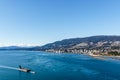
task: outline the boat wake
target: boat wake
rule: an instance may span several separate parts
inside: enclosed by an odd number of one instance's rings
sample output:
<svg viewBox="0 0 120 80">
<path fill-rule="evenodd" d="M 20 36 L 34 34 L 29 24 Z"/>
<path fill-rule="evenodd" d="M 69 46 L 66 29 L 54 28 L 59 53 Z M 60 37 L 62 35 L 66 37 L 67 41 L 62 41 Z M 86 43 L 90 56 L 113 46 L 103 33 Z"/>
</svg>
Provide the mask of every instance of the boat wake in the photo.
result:
<svg viewBox="0 0 120 80">
<path fill-rule="evenodd" d="M 19 69 L 14 67 L 2 65 L 0 65 L 0 68 L 3 68 L 15 70 L 19 70 Z"/>
<path fill-rule="evenodd" d="M 35 74 L 35 72 L 34 71 L 30 71 L 30 73 Z"/>
</svg>

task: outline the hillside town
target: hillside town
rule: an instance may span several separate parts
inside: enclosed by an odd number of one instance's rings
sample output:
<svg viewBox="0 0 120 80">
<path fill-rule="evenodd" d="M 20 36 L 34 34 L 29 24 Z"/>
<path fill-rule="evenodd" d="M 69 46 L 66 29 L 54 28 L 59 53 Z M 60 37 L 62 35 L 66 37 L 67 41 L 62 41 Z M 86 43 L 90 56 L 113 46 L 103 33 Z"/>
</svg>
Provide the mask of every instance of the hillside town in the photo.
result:
<svg viewBox="0 0 120 80">
<path fill-rule="evenodd" d="M 73 46 L 69 48 L 65 48 L 55 49 L 50 49 L 44 50 L 48 52 L 63 53 L 77 53 L 84 54 L 93 55 L 91 54 L 96 55 L 110 55 L 108 56 L 112 55 L 116 55 L 114 56 L 119 55 L 120 55 L 120 41 L 112 41 L 114 42 L 109 41 L 105 41 L 103 42 L 99 42 L 95 43 L 91 42 L 87 43 L 81 43 Z"/>
</svg>

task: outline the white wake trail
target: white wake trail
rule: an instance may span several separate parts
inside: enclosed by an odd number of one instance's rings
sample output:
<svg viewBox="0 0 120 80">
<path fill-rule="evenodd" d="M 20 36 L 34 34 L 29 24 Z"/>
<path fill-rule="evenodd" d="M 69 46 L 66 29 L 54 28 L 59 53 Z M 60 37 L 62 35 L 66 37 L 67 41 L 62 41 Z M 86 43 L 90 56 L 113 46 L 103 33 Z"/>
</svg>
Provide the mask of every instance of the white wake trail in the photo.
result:
<svg viewBox="0 0 120 80">
<path fill-rule="evenodd" d="M 2 65 L 0 65 L 0 68 L 3 68 L 15 70 L 19 70 L 19 69 L 14 67 Z"/>
</svg>

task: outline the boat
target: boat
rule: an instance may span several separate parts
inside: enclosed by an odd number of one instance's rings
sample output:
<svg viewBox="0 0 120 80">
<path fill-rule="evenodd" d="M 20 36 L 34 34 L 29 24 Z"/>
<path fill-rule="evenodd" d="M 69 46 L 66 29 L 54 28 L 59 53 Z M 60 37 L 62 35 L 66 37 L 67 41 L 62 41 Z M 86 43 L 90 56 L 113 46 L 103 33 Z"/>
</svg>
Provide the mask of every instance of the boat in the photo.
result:
<svg viewBox="0 0 120 80">
<path fill-rule="evenodd" d="M 23 72 L 30 72 L 31 70 L 26 68 L 22 68 L 20 64 L 19 66 L 19 70 Z"/>
</svg>

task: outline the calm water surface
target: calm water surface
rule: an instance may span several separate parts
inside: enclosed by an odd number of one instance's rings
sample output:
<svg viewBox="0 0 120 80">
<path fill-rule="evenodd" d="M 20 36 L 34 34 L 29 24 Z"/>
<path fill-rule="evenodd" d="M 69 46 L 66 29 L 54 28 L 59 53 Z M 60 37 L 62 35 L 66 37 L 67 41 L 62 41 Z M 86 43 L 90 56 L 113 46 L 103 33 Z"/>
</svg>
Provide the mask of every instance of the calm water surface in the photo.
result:
<svg viewBox="0 0 120 80">
<path fill-rule="evenodd" d="M 85 55 L 75 54 L 58 54 L 42 52 L 26 51 L 0 51 L 0 80 L 120 80 L 120 61 L 118 60 L 110 59 L 102 60 Z M 31 69 L 35 71 L 37 73 L 35 74 L 21 72 L 16 69 L 19 66 L 17 65 L 21 65 L 23 66 Z"/>
</svg>

